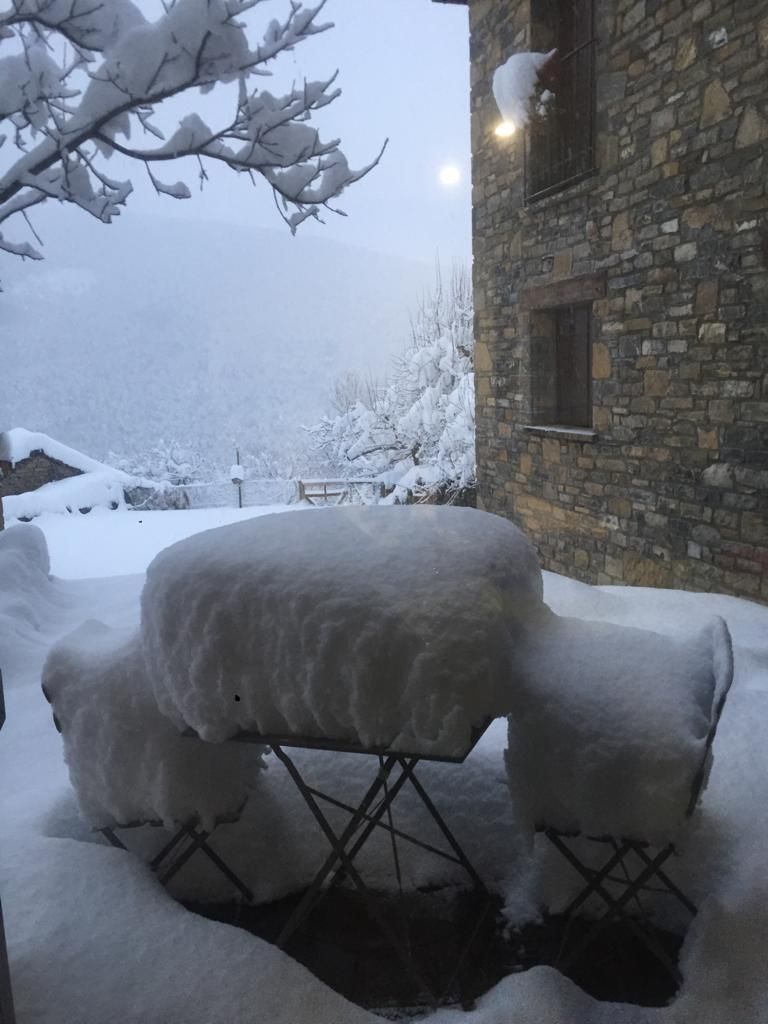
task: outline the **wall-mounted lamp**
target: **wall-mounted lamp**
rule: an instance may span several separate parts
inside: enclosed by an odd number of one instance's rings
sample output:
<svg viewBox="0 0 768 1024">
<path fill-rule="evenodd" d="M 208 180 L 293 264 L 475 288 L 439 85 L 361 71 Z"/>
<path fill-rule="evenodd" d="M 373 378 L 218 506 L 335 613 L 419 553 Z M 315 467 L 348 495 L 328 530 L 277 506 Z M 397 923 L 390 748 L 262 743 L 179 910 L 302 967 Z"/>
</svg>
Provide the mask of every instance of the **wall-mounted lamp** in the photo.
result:
<svg viewBox="0 0 768 1024">
<path fill-rule="evenodd" d="M 511 121 L 504 120 L 497 125 L 494 130 L 495 135 L 501 138 L 508 138 L 515 134 L 516 130 L 516 125 Z"/>
</svg>

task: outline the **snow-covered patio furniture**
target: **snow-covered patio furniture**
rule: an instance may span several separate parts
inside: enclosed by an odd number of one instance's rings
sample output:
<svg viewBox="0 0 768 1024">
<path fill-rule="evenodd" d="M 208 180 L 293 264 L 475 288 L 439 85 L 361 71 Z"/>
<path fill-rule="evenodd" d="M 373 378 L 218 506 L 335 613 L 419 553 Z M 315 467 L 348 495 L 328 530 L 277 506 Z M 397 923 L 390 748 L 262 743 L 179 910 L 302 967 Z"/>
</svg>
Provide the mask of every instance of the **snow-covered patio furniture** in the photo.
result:
<svg viewBox="0 0 768 1024">
<path fill-rule="evenodd" d="M 484 898 L 485 887 L 416 775 L 420 758 L 462 764 L 489 720 L 505 713 L 516 653 L 529 616 L 542 608 L 542 579 L 534 550 L 519 530 L 504 519 L 465 507 L 349 507 L 265 516 L 193 536 L 161 552 L 149 567 L 142 599 L 142 632 L 149 673 L 162 712 L 203 740 L 218 742 L 233 738 L 269 744 L 285 766 L 332 849 L 277 943 L 285 945 L 328 883 L 350 878 L 421 988 L 430 991 L 401 941 L 380 916 L 354 861 L 376 828 L 385 828 L 394 842 L 397 837 L 424 845 L 423 839 L 396 830 L 391 816 L 394 801 L 406 785 L 415 791 L 429 817 L 438 825 L 451 853 L 428 847 L 462 865 Z M 323 801 L 341 806 L 332 794 L 321 794 L 304 779 L 286 749 L 293 746 L 374 755 L 377 765 L 369 788 L 357 806 L 344 805 L 352 818 L 338 835 L 320 806 Z M 393 845 L 394 867 L 398 872 L 397 846 Z"/>
<path fill-rule="evenodd" d="M 663 868 L 676 851 L 707 782 L 712 763 L 714 738 L 733 675 L 732 641 L 724 620 L 715 617 L 696 635 L 679 638 L 621 626 L 559 617 L 547 611 L 521 652 L 521 682 L 514 694 L 506 759 L 511 790 L 520 815 L 534 831 L 543 833 L 586 883 L 561 913 L 569 921 L 596 895 L 608 909 L 570 950 L 564 940 L 561 966 L 566 969 L 582 957 L 608 923 L 621 919 L 679 983 L 681 978 L 676 964 L 648 925 L 650 910 L 639 900 L 642 893 L 666 894 L 695 916 L 697 908 Z M 595 867 L 595 851 L 604 851 Z"/>
<path fill-rule="evenodd" d="M 149 864 L 164 884 L 170 880 L 196 851 L 202 851 L 248 901 L 253 897 L 250 890 L 207 842 L 217 825 L 237 821 L 248 796 L 249 788 L 261 763 L 261 749 L 188 742 L 158 710 L 147 675 L 139 637 L 134 631 L 112 629 L 97 621 L 88 621 L 55 644 L 48 655 L 42 678 L 43 693 L 53 708 L 55 726 L 62 735 L 65 758 L 82 815 L 94 830 L 100 831 L 114 847 L 127 848 L 115 831 L 147 825 L 169 829 L 173 834 Z"/>
</svg>

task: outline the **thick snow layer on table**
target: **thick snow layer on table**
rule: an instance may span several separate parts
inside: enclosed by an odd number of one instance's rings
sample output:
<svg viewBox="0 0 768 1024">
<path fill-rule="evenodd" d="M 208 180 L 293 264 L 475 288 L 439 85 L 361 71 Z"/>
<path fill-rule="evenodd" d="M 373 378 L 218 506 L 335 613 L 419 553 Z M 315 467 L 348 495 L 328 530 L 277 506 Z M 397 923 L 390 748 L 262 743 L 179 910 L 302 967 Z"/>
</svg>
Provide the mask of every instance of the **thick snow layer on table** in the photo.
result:
<svg viewBox="0 0 768 1024">
<path fill-rule="evenodd" d="M 493 94 L 504 121 L 516 127 L 524 126 L 529 119 L 531 102 L 534 98 L 539 69 L 553 56 L 554 50 L 547 53 L 525 52 L 512 54 L 505 63 L 499 66 L 494 73 L 492 84 Z"/>
<path fill-rule="evenodd" d="M 125 507 L 124 486 L 132 479 L 120 471 L 108 469 L 90 472 L 45 484 L 36 490 L 2 498 L 4 514 L 7 519 L 25 519 L 34 518 L 45 513 L 76 514 L 82 510 L 89 511 L 95 508 L 116 509 Z"/>
<path fill-rule="evenodd" d="M 539 627 L 529 632 L 520 657 L 520 683 L 512 690 L 507 765 L 510 784 L 520 818 L 536 826 L 595 835 L 615 835 L 661 843 L 673 839 L 685 822 L 694 782 L 704 762 L 706 742 L 718 697 L 730 684 L 733 670 L 730 637 L 724 621 L 717 617 L 692 636 L 670 637 L 651 631 L 542 613 Z"/>
<path fill-rule="evenodd" d="M 43 433 L 30 431 L 23 428 L 13 428 L 0 434 L 0 461 L 8 461 L 13 465 L 28 458 L 34 451 L 43 451 L 46 455 L 84 473 L 88 472 L 110 470 L 108 466 L 54 439 Z"/>
<path fill-rule="evenodd" d="M 163 551 L 149 567 L 142 603 L 142 630 L 149 667 L 161 710 L 180 725 L 188 725 L 207 740 L 220 741 L 241 731 L 329 738 L 448 756 L 459 754 L 470 746 L 471 727 L 504 712 L 515 650 L 527 616 L 541 604 L 541 576 L 534 550 L 522 533 L 508 521 L 473 509 L 408 505 L 400 508 L 352 507 L 319 510 L 310 519 L 294 514 L 268 516 L 198 535 Z"/>
<path fill-rule="evenodd" d="M 63 737 L 65 757 L 82 814 L 93 828 L 161 821 L 169 825 L 197 818 L 210 830 L 218 817 L 237 817 L 261 764 L 259 757 L 264 748 L 241 744 L 212 745 L 185 738 L 157 709 L 136 630 L 113 630 L 101 622 L 90 620 L 56 643 L 49 654 L 42 673 L 42 685 Z"/>
</svg>

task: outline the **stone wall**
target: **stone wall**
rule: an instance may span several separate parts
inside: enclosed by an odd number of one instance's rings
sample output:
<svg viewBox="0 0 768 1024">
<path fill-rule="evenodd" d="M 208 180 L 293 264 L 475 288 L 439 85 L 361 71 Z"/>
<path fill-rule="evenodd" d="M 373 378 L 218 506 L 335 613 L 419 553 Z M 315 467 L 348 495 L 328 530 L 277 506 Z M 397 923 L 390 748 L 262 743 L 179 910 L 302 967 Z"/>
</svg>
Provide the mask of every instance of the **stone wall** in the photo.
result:
<svg viewBox="0 0 768 1024">
<path fill-rule="evenodd" d="M 506 140 L 493 135 L 499 118 L 490 89 L 493 71 L 510 53 L 530 47 L 530 13 L 528 0 L 470 0 L 479 504 L 518 521 L 536 543 L 545 567 L 591 582 L 636 584 L 714 590 L 768 601 L 768 25 L 765 0 L 730 2 L 667 0 L 597 0 L 597 174 L 562 192 L 525 206 L 523 133 Z M 555 433 L 536 421 L 536 310 L 569 293 L 592 300 L 593 431 Z"/>
<path fill-rule="evenodd" d="M 81 471 L 50 457 L 42 451 L 31 452 L 29 457 L 12 466 L 9 462 L 0 460 L 0 530 L 4 525 L 2 507 L 2 497 L 20 494 L 35 490 L 47 483 L 82 474 Z"/>
</svg>

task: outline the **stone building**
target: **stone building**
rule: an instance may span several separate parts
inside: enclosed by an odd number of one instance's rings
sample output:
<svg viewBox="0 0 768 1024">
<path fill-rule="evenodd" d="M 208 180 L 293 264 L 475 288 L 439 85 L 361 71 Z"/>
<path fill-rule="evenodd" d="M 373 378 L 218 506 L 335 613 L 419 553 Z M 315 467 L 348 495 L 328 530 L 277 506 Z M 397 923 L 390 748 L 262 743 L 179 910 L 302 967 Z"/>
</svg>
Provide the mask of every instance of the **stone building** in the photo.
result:
<svg viewBox="0 0 768 1024">
<path fill-rule="evenodd" d="M 3 497 L 22 494 L 36 490 L 45 484 L 79 475 L 98 464 L 77 452 L 62 445 L 42 434 L 35 434 L 18 428 L 0 434 L 0 529 L 4 527 L 2 501 Z"/>
<path fill-rule="evenodd" d="M 536 542 L 545 567 L 588 581 L 715 590 L 768 601 L 768 25 L 767 0 L 468 0 L 470 30 L 474 262 L 479 504 L 518 522 Z M 494 72 L 513 52 L 558 50 L 540 84 L 556 95 L 526 128 L 505 139 L 494 133 L 501 119 L 490 88 Z"/>
</svg>

